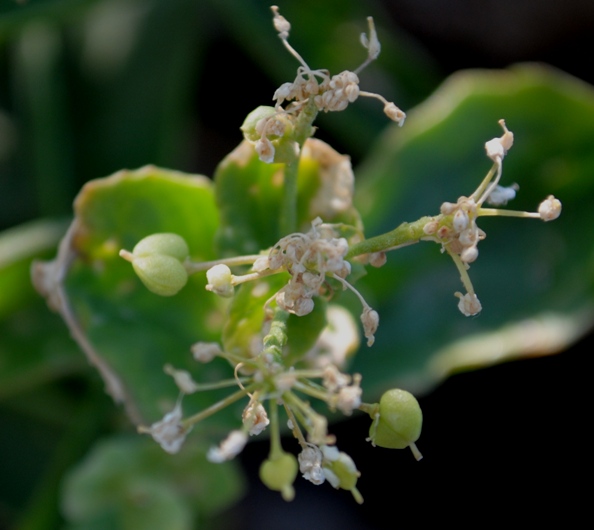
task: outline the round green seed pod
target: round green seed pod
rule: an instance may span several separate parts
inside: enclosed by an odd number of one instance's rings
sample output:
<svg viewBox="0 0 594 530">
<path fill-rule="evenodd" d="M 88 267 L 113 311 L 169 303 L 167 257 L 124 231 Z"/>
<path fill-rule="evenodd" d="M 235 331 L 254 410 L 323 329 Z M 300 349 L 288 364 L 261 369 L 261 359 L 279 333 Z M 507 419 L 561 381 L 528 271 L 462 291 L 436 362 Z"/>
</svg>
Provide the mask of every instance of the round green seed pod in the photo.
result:
<svg viewBox="0 0 594 530">
<path fill-rule="evenodd" d="M 184 238 L 174 233 L 156 233 L 146 237 L 136 244 L 132 252 L 135 257 L 142 257 L 158 255 L 163 255 L 172 257 L 180 261 L 185 260 L 189 255 L 189 248 Z"/>
<path fill-rule="evenodd" d="M 294 496 L 294 491 L 292 485 L 297 475 L 298 469 L 298 465 L 296 457 L 289 453 L 282 453 L 278 458 L 270 458 L 264 461 L 260 468 L 259 474 L 262 481 L 269 489 L 280 492 L 285 500 L 291 500 Z"/>
<path fill-rule="evenodd" d="M 176 294 L 186 285 L 188 278 L 188 273 L 178 258 L 166 255 L 150 255 L 143 257 L 135 257 L 132 263 L 134 270 L 146 287 L 153 293 L 163 296 L 172 296 Z"/>
<path fill-rule="evenodd" d="M 393 389 L 384 393 L 380 400 L 379 407 L 379 417 L 372 425 L 370 429 L 370 437 L 373 444 L 385 448 L 401 449 L 411 446 L 420 437 L 422 425 L 422 412 L 418 402 L 414 396 L 405 390 Z"/>
</svg>

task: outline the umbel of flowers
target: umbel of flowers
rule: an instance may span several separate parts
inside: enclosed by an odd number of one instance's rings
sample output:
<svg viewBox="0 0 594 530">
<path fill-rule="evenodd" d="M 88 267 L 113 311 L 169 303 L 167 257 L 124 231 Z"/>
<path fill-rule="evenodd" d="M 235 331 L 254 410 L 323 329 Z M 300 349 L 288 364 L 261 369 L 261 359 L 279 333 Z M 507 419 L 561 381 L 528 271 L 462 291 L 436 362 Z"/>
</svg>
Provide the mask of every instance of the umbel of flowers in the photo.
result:
<svg viewBox="0 0 594 530">
<path fill-rule="evenodd" d="M 502 135 L 485 143 L 486 155 L 494 164 L 475 191 L 452 202 L 444 202 L 438 214 L 400 225 L 388 233 L 365 239 L 360 226 L 347 226 L 315 217 L 306 232 L 296 231 L 297 166 L 306 141 L 314 132 L 313 123 L 318 112 L 342 111 L 361 96 L 377 98 L 383 103 L 385 114 L 401 126 L 406 115 L 394 104 L 377 95 L 360 90 L 358 73 L 379 55 L 380 46 L 372 19 L 368 18 L 369 32 L 360 38 L 369 55 L 359 68 L 332 76 L 327 70 L 312 70 L 288 42 L 290 25 L 273 5 L 273 22 L 283 44 L 300 63 L 295 80 L 284 84 L 274 93 L 274 107 L 259 107 L 246 118 L 241 130 L 263 164 L 284 163 L 281 228 L 284 235 L 272 246 L 254 254 L 199 263 L 191 261 L 187 243 L 178 235 L 169 233 L 153 234 L 140 241 L 132 251 L 121 250 L 120 255 L 130 263 L 146 287 L 159 296 L 173 296 L 184 287 L 190 274 L 206 270 L 206 289 L 213 296 L 233 298 L 244 284 L 260 285 L 276 276 L 281 287 L 261 303 L 262 325 L 258 339 L 241 349 L 225 347 L 222 342 L 198 342 L 190 347 L 196 363 L 208 363 L 217 357 L 225 359 L 231 367 L 229 379 L 203 385 L 195 382 L 190 373 L 166 364 L 165 369 L 181 392 L 174 408 L 159 421 L 138 430 L 151 435 L 167 453 L 179 452 L 187 435 L 197 423 L 239 400 L 247 401 L 236 429 L 207 453 L 211 462 L 225 462 L 240 453 L 250 437 L 269 431 L 270 453 L 259 469 L 262 482 L 290 501 L 294 495 L 293 484 L 298 474 L 316 486 L 328 481 L 333 487 L 351 491 L 357 503 L 363 500 L 356 486 L 360 474 L 353 460 L 337 447 L 335 437 L 329 432 L 327 419 L 309 401 L 323 401 L 329 409 L 349 416 L 358 409 L 371 417 L 368 440 L 374 445 L 389 448 L 410 448 L 417 459 L 423 458 L 415 444 L 421 433 L 422 415 L 418 402 L 410 393 L 400 389 L 387 390 L 377 404 L 362 401 L 361 375 L 346 373 L 346 358 L 352 344 L 328 356 L 320 345 L 328 341 L 326 329 L 319 334 L 318 343 L 311 351 L 299 356 L 287 354 L 292 339 L 288 320 L 311 314 L 320 299 L 326 301 L 339 291 L 350 291 L 361 303 L 360 323 L 368 346 L 372 346 L 380 318 L 350 281 L 355 264 L 379 267 L 386 262 L 386 252 L 418 241 L 434 241 L 452 258 L 460 274 L 465 293 L 456 292 L 459 310 L 468 317 L 482 310 L 467 270 L 478 257 L 478 244 L 486 236 L 476 223 L 482 216 L 511 216 L 553 220 L 561 213 L 561 203 L 551 195 L 533 212 L 519 212 L 499 208 L 515 197 L 518 186 L 500 186 L 504 158 L 513 144 L 513 135 L 501 119 Z M 200 411 L 184 416 L 182 401 L 186 394 L 233 386 L 238 387 L 225 398 Z M 286 423 L 299 448 L 296 456 L 281 446 L 281 423 Z M 345 309 L 327 313 L 329 323 L 345 318 Z"/>
</svg>

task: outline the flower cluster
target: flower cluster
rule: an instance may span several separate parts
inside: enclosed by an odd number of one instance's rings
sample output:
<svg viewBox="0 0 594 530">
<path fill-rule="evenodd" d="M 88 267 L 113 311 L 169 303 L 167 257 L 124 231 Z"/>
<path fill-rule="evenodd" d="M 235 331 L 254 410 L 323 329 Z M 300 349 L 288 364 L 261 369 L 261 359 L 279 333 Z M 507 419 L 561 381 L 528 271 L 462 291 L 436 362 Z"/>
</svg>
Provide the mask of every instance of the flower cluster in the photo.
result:
<svg viewBox="0 0 594 530">
<path fill-rule="evenodd" d="M 442 204 L 439 215 L 404 224 L 386 234 L 362 241 L 360 227 L 326 223 L 316 216 L 308 232 L 295 232 L 296 221 L 287 223 L 284 237 L 258 254 L 198 263 L 191 262 L 187 244 L 176 234 L 155 234 L 139 242 L 132 252 L 120 251 L 150 290 L 165 297 L 173 295 L 186 284 L 189 273 L 206 272 L 206 290 L 239 305 L 239 309 L 246 309 L 238 292 L 251 296 L 249 311 L 259 306 L 258 319 L 250 320 L 250 335 L 240 333 L 240 341 L 249 342 L 247 354 L 223 333 L 222 343 L 198 342 L 191 347 L 192 358 L 201 364 L 224 358 L 233 368 L 233 378 L 212 383 L 196 383 L 189 372 L 165 365 L 165 372 L 172 377 L 181 394 L 172 411 L 149 427 L 140 427 L 171 454 L 179 451 L 192 426 L 240 400 L 247 399 L 239 425 L 207 453 L 208 460 L 218 463 L 230 460 L 240 453 L 249 439 L 266 431 L 270 434 L 270 453 L 259 469 L 262 482 L 290 501 L 294 495 L 293 483 L 298 473 L 314 484 L 330 483 L 333 487 L 350 490 L 357 502 L 363 502 L 356 485 L 360 474 L 351 458 L 337 448 L 335 437 L 328 432 L 328 420 L 309 403 L 311 399 L 321 401 L 331 410 L 348 416 L 358 409 L 372 418 L 368 440 L 375 446 L 390 448 L 410 448 L 417 459 L 423 458 L 415 444 L 421 433 L 422 415 L 418 402 L 410 393 L 396 388 L 385 392 L 378 404 L 362 402 L 361 375 L 342 372 L 346 355 L 359 340 L 348 311 L 346 318 L 326 307 L 326 328 L 300 348 L 291 349 L 291 325 L 313 311 L 318 298 L 329 299 L 337 289 L 352 291 L 362 303 L 361 321 L 368 346 L 373 344 L 380 317 L 347 279 L 351 274 L 353 257 L 378 268 L 386 262 L 386 251 L 422 240 L 435 241 L 453 258 L 467 293 L 457 293 L 459 310 L 468 317 L 482 310 L 466 269 L 479 257 L 478 244 L 486 235 L 477 225 L 478 217 L 500 215 L 554 220 L 561 213 L 561 203 L 552 195 L 542 202 L 537 212 L 519 212 L 484 206 L 502 206 L 515 197 L 518 186 L 500 187 L 504 157 L 512 146 L 513 136 L 502 119 L 503 135 L 484 144 L 493 166 L 474 193 Z M 369 17 L 369 36 L 362 34 L 362 41 L 369 57 L 356 71 L 330 76 L 327 70 L 311 70 L 288 43 L 290 25 L 273 5 L 274 25 L 284 45 L 301 62 L 295 81 L 282 85 L 274 94 L 275 107 L 260 107 L 250 114 L 242 127 L 246 139 L 253 144 L 260 160 L 267 163 L 287 160 L 283 176 L 286 189 L 289 170 L 295 170 L 306 138 L 312 134 L 312 123 L 318 111 L 340 111 L 363 94 L 383 100 L 385 113 L 402 126 L 404 113 L 380 96 L 360 91 L 358 72 L 379 54 L 380 48 L 373 22 Z M 185 419 L 182 413 L 182 398 L 189 393 L 238 386 L 224 399 Z M 350 171 L 337 171 L 331 185 L 321 184 L 324 201 L 330 203 L 338 189 L 338 206 L 351 205 L 352 184 Z M 300 449 L 297 457 L 281 448 L 281 410 Z M 346 344 L 335 348 L 337 337 L 349 337 Z M 349 330 L 337 332 L 331 329 L 338 322 Z M 235 321 L 231 327 L 240 327 L 247 318 Z"/>
<path fill-rule="evenodd" d="M 346 70 L 333 76 L 327 69 L 311 69 L 299 54 L 288 42 L 291 25 L 279 12 L 277 6 L 272 6 L 274 25 L 284 46 L 301 63 L 294 81 L 282 84 L 275 92 L 273 96 L 275 103 L 274 109 L 270 108 L 249 126 L 242 127 L 247 139 L 253 142 L 260 159 L 267 163 L 283 161 L 282 157 L 275 156 L 278 140 L 287 134 L 293 128 L 300 112 L 314 114 L 319 111 L 328 112 L 342 111 L 361 96 L 379 99 L 384 105 L 384 113 L 392 120 L 402 127 L 406 117 L 405 113 L 392 102 L 387 101 L 384 97 L 378 94 L 360 90 L 358 73 L 379 55 L 381 48 L 372 17 L 368 17 L 369 35 L 361 33 L 361 44 L 369 51 L 366 60 L 354 71 Z M 283 108 L 284 103 L 289 104 Z"/>
<path fill-rule="evenodd" d="M 479 254 L 477 244 L 487 236 L 477 225 L 477 218 L 481 216 L 508 216 L 530 218 L 536 218 L 546 221 L 555 220 L 561 213 L 561 202 L 551 195 L 539 205 L 538 212 L 522 212 L 510 210 L 487 208 L 482 204 L 487 203 L 494 206 L 502 206 L 515 197 L 518 187 L 515 183 L 509 187 L 501 187 L 499 183 L 502 173 L 503 159 L 513 144 L 513 134 L 506 126 L 504 119 L 499 122 L 504 131 L 501 137 L 492 139 L 485 144 L 486 154 L 495 164 L 479 186 L 469 197 L 459 197 L 456 203 L 444 202 L 441 206 L 441 215 L 433 218 L 423 228 L 426 238 L 440 242 L 443 249 L 452 257 L 460 272 L 462 281 L 467 290 L 467 294 L 455 293 L 459 300 L 458 306 L 463 315 L 470 316 L 480 313 L 482 307 L 466 271 L 471 263 L 477 259 Z"/>
</svg>

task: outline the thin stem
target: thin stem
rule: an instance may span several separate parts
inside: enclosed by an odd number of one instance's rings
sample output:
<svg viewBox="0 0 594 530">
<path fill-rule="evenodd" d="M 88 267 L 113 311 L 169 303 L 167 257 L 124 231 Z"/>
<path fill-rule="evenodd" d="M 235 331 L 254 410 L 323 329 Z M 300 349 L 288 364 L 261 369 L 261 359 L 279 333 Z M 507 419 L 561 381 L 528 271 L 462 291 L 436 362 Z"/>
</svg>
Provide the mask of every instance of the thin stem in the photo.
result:
<svg viewBox="0 0 594 530">
<path fill-rule="evenodd" d="M 182 421 L 182 426 L 187 429 L 202 420 L 210 416 L 237 401 L 256 389 L 259 385 L 257 382 L 243 389 L 239 390 L 200 412 Z"/>
<path fill-rule="evenodd" d="M 197 272 L 205 271 L 216 265 L 223 264 L 229 266 L 251 265 L 258 259 L 262 257 L 262 255 L 250 255 L 227 258 L 204 262 L 194 262 L 189 260 L 189 259 L 184 262 L 184 266 L 189 274 Z M 120 255 L 126 259 L 121 253 L 126 251 L 120 251 Z"/>
<path fill-rule="evenodd" d="M 278 412 L 278 405 L 275 399 L 269 400 L 270 412 L 270 416 L 269 414 L 271 432 L 270 437 L 270 459 L 274 459 L 280 457 L 282 454 L 282 449 L 280 435 Z"/>
<path fill-rule="evenodd" d="M 423 229 L 427 223 L 434 220 L 434 217 L 424 216 L 416 221 L 409 223 L 403 223 L 393 230 L 384 234 L 364 240 L 351 246 L 346 256 L 347 259 L 355 257 L 364 254 L 385 251 L 407 244 L 415 243 L 427 236 Z"/>
<path fill-rule="evenodd" d="M 528 218 L 541 219 L 540 213 L 534 212 L 525 212 L 521 211 L 509 210 L 490 208 L 479 208 L 477 215 L 478 217 L 489 216 L 504 216 L 511 217 Z"/>
</svg>

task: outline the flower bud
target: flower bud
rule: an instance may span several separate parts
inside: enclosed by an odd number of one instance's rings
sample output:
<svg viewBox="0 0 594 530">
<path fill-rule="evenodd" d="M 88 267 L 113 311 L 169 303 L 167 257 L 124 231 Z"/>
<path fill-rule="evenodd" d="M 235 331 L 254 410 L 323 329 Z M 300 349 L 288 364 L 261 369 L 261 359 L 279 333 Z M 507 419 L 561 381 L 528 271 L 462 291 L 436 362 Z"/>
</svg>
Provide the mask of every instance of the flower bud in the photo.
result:
<svg viewBox="0 0 594 530">
<path fill-rule="evenodd" d="M 226 265 L 222 264 L 218 264 L 210 268 L 207 272 L 207 276 L 208 284 L 206 285 L 206 289 L 223 297 L 231 297 L 234 293 L 234 288 L 232 282 L 233 279 L 230 268 Z"/>
<path fill-rule="evenodd" d="M 376 413 L 375 420 L 370 429 L 370 441 L 374 445 L 386 448 L 400 449 L 409 447 L 413 448 L 415 442 L 420 436 L 422 424 L 422 412 L 418 402 L 414 396 L 405 390 L 393 389 L 384 393 L 380 400 L 379 409 Z"/>
<path fill-rule="evenodd" d="M 297 459 L 292 454 L 282 452 L 279 456 L 269 458 L 262 463 L 259 474 L 262 481 L 269 489 L 280 492 L 285 501 L 291 501 L 294 497 L 294 490 L 292 485 L 297 475 L 298 469 Z"/>
</svg>

